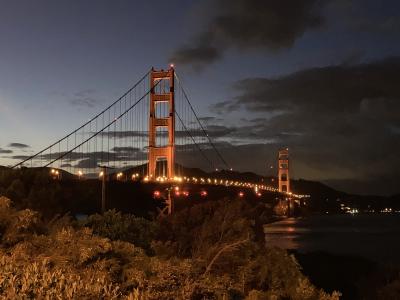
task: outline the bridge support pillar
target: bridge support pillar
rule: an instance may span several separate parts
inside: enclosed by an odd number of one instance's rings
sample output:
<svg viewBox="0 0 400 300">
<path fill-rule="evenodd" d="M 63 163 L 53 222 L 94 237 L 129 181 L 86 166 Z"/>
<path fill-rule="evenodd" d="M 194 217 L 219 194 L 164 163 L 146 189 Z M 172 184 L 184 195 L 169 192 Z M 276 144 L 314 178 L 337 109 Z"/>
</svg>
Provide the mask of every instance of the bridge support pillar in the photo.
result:
<svg viewBox="0 0 400 300">
<path fill-rule="evenodd" d="M 278 183 L 279 192 L 284 192 L 289 193 L 290 191 L 289 167 L 289 149 L 287 148 L 285 149 L 279 150 L 278 155 Z"/>
<path fill-rule="evenodd" d="M 149 145 L 148 160 L 149 164 L 148 171 L 148 176 L 150 180 L 154 180 L 156 176 L 157 159 L 165 159 L 167 163 L 167 177 L 170 179 L 175 176 L 175 117 L 174 90 L 174 69 L 171 67 L 168 71 L 161 70 L 157 71 L 152 68 L 150 75 L 150 88 L 151 86 L 150 97 L 149 136 Z M 168 143 L 164 146 L 157 145 L 157 128 L 167 128 L 168 134 Z M 168 116 L 157 116 L 157 105 L 161 103 L 168 103 Z M 168 90 L 166 93 L 166 85 Z"/>
</svg>

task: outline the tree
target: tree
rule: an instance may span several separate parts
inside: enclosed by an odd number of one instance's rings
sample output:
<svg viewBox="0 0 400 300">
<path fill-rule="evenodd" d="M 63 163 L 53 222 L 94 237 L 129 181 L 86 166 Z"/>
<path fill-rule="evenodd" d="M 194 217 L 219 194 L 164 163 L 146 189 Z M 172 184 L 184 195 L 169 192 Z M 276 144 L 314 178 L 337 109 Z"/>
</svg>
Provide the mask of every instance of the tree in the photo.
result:
<svg viewBox="0 0 400 300">
<path fill-rule="evenodd" d="M 108 210 L 103 215 L 97 214 L 92 215 L 82 222 L 83 225 L 91 228 L 95 234 L 114 240 L 119 240 L 129 242 L 144 249 L 149 252 L 151 248 L 151 242 L 154 238 L 158 229 L 156 223 L 128 214 L 123 214 L 114 210 Z"/>
<path fill-rule="evenodd" d="M 7 197 L 11 199 L 21 200 L 25 198 L 26 194 L 25 189 L 25 187 L 23 183 L 20 179 L 14 179 L 9 187 L 7 188 L 6 193 Z"/>
</svg>

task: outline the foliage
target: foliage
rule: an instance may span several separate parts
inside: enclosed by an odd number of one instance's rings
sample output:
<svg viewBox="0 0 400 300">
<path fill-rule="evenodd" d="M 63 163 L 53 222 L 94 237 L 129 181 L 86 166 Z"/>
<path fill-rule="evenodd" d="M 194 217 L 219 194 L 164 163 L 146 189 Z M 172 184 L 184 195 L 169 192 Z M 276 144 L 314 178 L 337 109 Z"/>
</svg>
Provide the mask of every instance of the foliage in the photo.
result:
<svg viewBox="0 0 400 300">
<path fill-rule="evenodd" d="M 129 242 L 148 251 L 150 250 L 151 241 L 153 240 L 156 234 L 158 228 L 157 223 L 146 220 L 146 219 L 127 214 L 123 214 L 114 210 L 108 210 L 103 215 L 97 214 L 92 215 L 83 221 L 83 225 L 91 228 L 95 234 L 114 240 L 119 240 Z"/>
<path fill-rule="evenodd" d="M 37 212 L 27 209 L 18 211 L 10 207 L 11 202 L 8 198 L 4 197 L 0 197 L 0 234 L 1 242 L 6 245 L 10 246 L 16 244 L 21 241 L 33 234 L 41 232 L 42 228 L 41 220 L 39 215 Z"/>
<path fill-rule="evenodd" d="M 329 295 L 313 286 L 301 272 L 296 260 L 284 250 L 263 248 L 255 241 L 253 215 L 248 204 L 240 201 L 228 203 L 223 201 L 195 207 L 159 222 L 152 222 L 110 210 L 103 216 L 93 215 L 83 224 L 72 222 L 68 216 L 54 219 L 46 223 L 37 212 L 30 210 L 15 210 L 10 201 L 3 197 L 0 201 L 1 246 L 0 251 L 0 299 L 135 299 L 139 300 L 174 299 L 280 299 L 304 299 L 337 300 L 338 294 Z M 138 244 L 148 248 L 152 239 L 156 250 L 154 256 L 149 256 Z M 165 250 L 170 245 L 172 251 Z"/>
<path fill-rule="evenodd" d="M 39 262 L 27 263 L 20 265 L 10 258 L 6 256 L 2 256 L 0 260 L 0 292 L 3 296 L 3 299 L 90 299 L 98 298 L 111 299 L 117 299 L 121 294 L 118 286 L 108 281 L 104 275 L 99 275 L 94 272 L 89 275 L 81 275 L 77 273 L 70 272 L 67 268 L 52 267 L 50 263 L 45 259 Z"/>
<path fill-rule="evenodd" d="M 202 280 L 216 283 L 215 278 L 218 278 L 219 285 L 213 289 L 232 293 L 243 297 L 253 290 L 259 290 L 262 296 L 265 290 L 268 299 L 339 299 L 338 294 L 329 295 L 314 287 L 302 273 L 294 257 L 289 255 L 284 250 L 273 248 L 266 248 L 258 243 L 254 234 L 257 222 L 257 214 L 250 204 L 238 199 L 233 201 L 220 201 L 192 207 L 177 213 L 172 217 L 163 220 L 160 229 L 160 234 L 157 241 L 153 242 L 153 247 L 158 256 L 170 259 L 174 257 L 192 258 L 192 266 L 199 276 L 197 282 L 201 284 Z M 217 297 L 216 293 L 212 294 Z"/>
<path fill-rule="evenodd" d="M 210 202 L 193 206 L 176 213 L 173 217 L 168 218 L 161 221 L 160 230 L 157 239 L 158 243 L 154 244 L 155 248 L 159 250 L 158 255 L 200 258 L 210 257 L 227 243 L 245 239 L 254 234 L 253 226 L 255 222 L 255 216 L 246 216 L 250 209 L 248 203 L 238 200 L 233 201 L 225 200 L 220 201 Z M 163 242 L 166 247 L 161 247 Z M 168 253 L 161 251 L 170 251 Z"/>
</svg>

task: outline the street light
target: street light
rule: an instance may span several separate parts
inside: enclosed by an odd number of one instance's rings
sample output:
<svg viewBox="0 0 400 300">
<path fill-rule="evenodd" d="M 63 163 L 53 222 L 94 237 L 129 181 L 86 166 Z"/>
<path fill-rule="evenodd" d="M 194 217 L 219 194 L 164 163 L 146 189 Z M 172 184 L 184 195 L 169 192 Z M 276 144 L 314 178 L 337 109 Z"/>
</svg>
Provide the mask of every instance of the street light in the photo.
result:
<svg viewBox="0 0 400 300">
<path fill-rule="evenodd" d="M 107 173 L 107 169 L 110 169 L 110 167 L 103 165 L 104 166 L 98 165 L 99 168 L 101 168 L 101 172 L 99 174 L 100 179 L 101 177 L 102 183 L 102 194 L 101 205 L 101 209 L 102 213 L 104 213 L 106 209 L 106 187 Z"/>
</svg>

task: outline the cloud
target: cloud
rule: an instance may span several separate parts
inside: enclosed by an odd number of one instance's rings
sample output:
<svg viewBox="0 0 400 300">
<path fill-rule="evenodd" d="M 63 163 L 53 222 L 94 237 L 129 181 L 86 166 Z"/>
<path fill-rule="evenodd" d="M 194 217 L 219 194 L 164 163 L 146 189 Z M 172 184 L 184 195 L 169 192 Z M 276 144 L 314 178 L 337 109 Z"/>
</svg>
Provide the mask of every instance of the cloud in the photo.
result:
<svg viewBox="0 0 400 300">
<path fill-rule="evenodd" d="M 176 50 L 170 60 L 180 65 L 184 65 L 193 64 L 195 69 L 202 69 L 203 66 L 213 63 L 221 58 L 222 56 L 221 50 L 215 47 L 202 45 L 201 46 L 201 42 L 200 45 L 192 46 L 185 46 L 180 48 Z"/>
<path fill-rule="evenodd" d="M 13 151 L 8 149 L 4 149 L 0 148 L 0 154 L 8 154 L 13 153 Z"/>
<path fill-rule="evenodd" d="M 116 147 L 118 146 L 111 148 L 111 151 L 121 153 L 128 153 L 137 151 L 141 150 L 138 148 L 129 146 L 121 147 Z"/>
<path fill-rule="evenodd" d="M 142 138 L 141 143 L 148 143 L 148 131 L 110 131 L 108 132 L 103 132 L 98 135 L 103 137 L 112 139 L 114 138 L 118 139 L 131 138 Z M 227 133 L 223 131 L 228 129 L 221 126 L 211 124 L 209 125 L 203 125 L 206 129 L 209 135 L 215 137 L 222 136 Z M 201 129 L 196 123 L 196 127 L 194 128 L 190 127 L 185 124 L 187 129 L 192 137 L 205 137 L 204 133 Z M 182 127 L 179 123 L 175 132 L 175 138 L 184 138 L 189 136 L 186 130 Z M 163 138 L 168 137 L 168 131 L 162 131 L 157 133 L 157 135 Z"/>
<path fill-rule="evenodd" d="M 30 146 L 26 144 L 20 143 L 11 143 L 7 146 L 11 148 L 16 148 L 21 149 L 30 148 Z"/>
<path fill-rule="evenodd" d="M 29 155 L 16 155 L 12 156 L 9 158 L 17 160 L 21 160 L 21 161 L 26 159 L 30 157 Z"/>
<path fill-rule="evenodd" d="M 199 69 L 220 59 L 228 48 L 248 49 L 265 49 L 275 51 L 290 47 L 307 31 L 318 28 L 323 24 L 323 18 L 321 14 L 321 6 L 326 1 L 310 0 L 284 1 L 259 0 L 218 0 L 214 2 L 207 1 L 210 17 L 203 30 L 196 35 L 191 42 L 175 50 L 170 60 L 178 64 L 191 64 L 194 68 Z"/>
<path fill-rule="evenodd" d="M 296 176 L 310 179 L 323 180 L 340 184 L 349 191 L 353 191 L 350 185 L 343 185 L 344 180 L 366 182 L 365 191 L 371 190 L 366 183 L 379 178 L 381 193 L 393 193 L 400 190 L 394 180 L 384 180 L 383 178 L 397 178 L 400 174 L 400 135 L 400 79 L 397 75 L 400 71 L 400 58 L 394 57 L 382 60 L 358 65 L 342 65 L 308 69 L 278 78 L 246 78 L 235 83 L 236 96 L 232 100 L 223 102 L 219 107 L 223 113 L 230 112 L 233 106 L 237 111 L 244 110 L 254 114 L 254 120 L 242 120 L 242 125 L 236 125 L 221 139 L 245 141 L 251 144 L 256 144 L 268 139 L 273 145 L 289 146 L 295 156 Z"/>
<path fill-rule="evenodd" d="M 231 112 L 237 110 L 240 106 L 236 103 L 232 101 L 223 101 L 211 105 L 210 107 L 210 111 L 219 115 L 220 115 L 227 112 Z"/>
<path fill-rule="evenodd" d="M 72 99 L 69 100 L 69 103 L 75 106 L 87 107 L 91 108 L 95 106 L 99 103 L 98 99 L 94 98 L 93 95 L 96 91 L 92 89 L 88 89 L 86 90 L 80 91 L 74 94 Z"/>
<path fill-rule="evenodd" d="M 216 122 L 223 121 L 223 119 L 222 118 L 218 118 L 214 116 L 206 116 L 204 117 L 199 117 L 200 122 L 203 123 L 207 124 Z"/>
<path fill-rule="evenodd" d="M 396 113 L 391 106 L 398 108 L 400 92 L 398 88 L 399 80 L 397 74 L 400 70 L 400 57 L 394 57 L 383 60 L 365 64 L 332 66 L 308 69 L 292 74 L 278 78 L 249 78 L 238 81 L 234 85 L 237 95 L 234 100 L 217 103 L 214 107 L 218 108 L 223 112 L 228 112 L 242 108 L 252 111 L 264 111 L 269 112 L 273 111 L 283 113 L 297 112 L 301 110 L 305 112 L 348 113 L 355 113 L 360 112 L 360 105 L 365 113 L 391 115 L 392 119 L 397 117 Z M 371 105 L 379 106 L 379 111 L 371 107 Z"/>
<path fill-rule="evenodd" d="M 99 134 L 99 136 L 107 137 L 112 138 L 119 138 L 136 137 L 140 138 L 141 137 L 148 137 L 148 132 L 146 131 L 136 131 L 132 130 L 124 131 L 115 131 L 111 130 L 109 131 L 104 131 Z M 94 131 L 93 134 L 95 133 Z"/>
<path fill-rule="evenodd" d="M 140 162 L 147 158 L 147 153 L 144 148 L 141 150 L 137 148 L 129 147 L 116 147 L 109 151 L 78 152 L 69 153 L 58 161 L 54 163 L 57 167 L 59 162 L 63 167 L 68 168 L 66 167 L 96 168 L 98 164 L 128 162 Z M 51 153 L 47 152 L 36 157 L 32 162 L 34 166 L 42 166 L 65 154 L 67 152 L 55 152 Z M 29 158 L 31 156 L 25 155 L 14 155 L 9 158 L 21 161 Z M 31 161 L 27 161 L 27 165 L 30 165 Z"/>
</svg>

